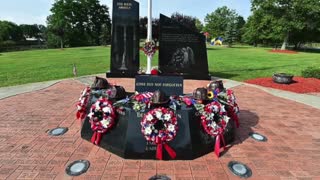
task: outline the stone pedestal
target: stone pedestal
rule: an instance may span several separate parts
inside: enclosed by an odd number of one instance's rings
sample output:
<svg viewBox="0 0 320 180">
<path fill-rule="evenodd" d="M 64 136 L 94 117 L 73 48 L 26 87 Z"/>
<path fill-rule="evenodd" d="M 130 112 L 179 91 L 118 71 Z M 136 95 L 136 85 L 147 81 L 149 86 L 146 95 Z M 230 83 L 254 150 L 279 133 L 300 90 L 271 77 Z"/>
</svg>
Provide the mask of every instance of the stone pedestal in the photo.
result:
<svg viewBox="0 0 320 180">
<path fill-rule="evenodd" d="M 100 145 L 103 148 L 113 153 L 126 159 L 156 159 L 156 145 L 147 142 L 141 132 L 141 127 L 140 122 L 142 118 L 141 115 L 137 115 L 135 111 L 126 106 L 124 114 L 118 116 L 117 125 L 111 130 L 103 135 Z M 176 160 L 191 160 L 211 152 L 214 150 L 215 139 L 206 134 L 202 129 L 200 122 L 200 118 L 195 116 L 195 109 L 186 107 L 182 107 L 181 110 L 177 110 L 176 114 L 178 118 L 178 124 L 179 130 L 175 139 L 169 143 L 169 146 L 173 148 L 177 155 Z M 81 137 L 89 142 L 93 134 L 88 119 L 85 119 L 81 132 Z M 230 120 L 224 135 L 227 144 L 231 143 L 234 138 L 234 130 L 235 128 L 234 121 Z M 167 153 L 164 150 L 164 159 L 170 159 Z"/>
</svg>

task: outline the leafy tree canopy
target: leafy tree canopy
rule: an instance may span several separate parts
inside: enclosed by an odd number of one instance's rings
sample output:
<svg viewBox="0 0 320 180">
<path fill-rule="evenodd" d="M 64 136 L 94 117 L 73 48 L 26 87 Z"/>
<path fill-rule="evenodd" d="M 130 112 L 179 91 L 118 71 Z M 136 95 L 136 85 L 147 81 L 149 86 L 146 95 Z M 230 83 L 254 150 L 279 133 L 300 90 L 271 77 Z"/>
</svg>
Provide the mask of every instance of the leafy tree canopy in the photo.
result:
<svg viewBox="0 0 320 180">
<path fill-rule="evenodd" d="M 171 15 L 171 19 L 172 19 L 189 28 L 193 30 L 194 31 L 199 32 L 202 31 L 198 29 L 196 25 L 197 21 L 197 18 L 190 16 L 186 15 L 176 12 Z"/>
<path fill-rule="evenodd" d="M 19 41 L 23 40 L 23 34 L 21 30 L 18 25 L 12 22 L 6 21 L 0 21 L 0 42 L 3 41 Z"/>
<path fill-rule="evenodd" d="M 243 17 L 238 15 L 235 10 L 230 9 L 225 6 L 222 7 L 218 8 L 213 12 L 209 14 L 205 17 L 205 21 L 206 25 L 204 29 L 205 29 L 205 31 L 209 32 L 213 39 L 214 38 L 219 37 L 223 37 L 230 47 L 235 41 L 241 42 L 241 38 L 243 33 L 243 28 L 246 22 L 245 21 Z"/>
<path fill-rule="evenodd" d="M 108 7 L 100 4 L 99 0 L 56 0 L 51 9 L 52 15 L 48 16 L 47 20 L 49 33 L 48 38 L 49 44 L 57 45 L 56 44 L 59 38 L 62 48 L 64 43 L 69 46 L 73 47 L 77 46 L 96 45 L 100 45 L 105 43 L 102 37 L 110 39 L 111 30 L 111 22 Z"/>
<path fill-rule="evenodd" d="M 289 42 L 296 43 L 299 41 L 310 41 L 317 33 L 319 37 L 320 17 L 320 0 L 252 0 L 252 8 L 253 14 L 249 18 L 249 22 L 246 27 L 246 32 L 244 37 L 249 41 L 256 41 L 272 43 L 276 43 L 283 42 L 282 49 L 286 49 L 286 46 Z M 253 30 L 256 29 L 256 32 Z M 312 37 L 309 35 L 312 34 Z"/>
</svg>

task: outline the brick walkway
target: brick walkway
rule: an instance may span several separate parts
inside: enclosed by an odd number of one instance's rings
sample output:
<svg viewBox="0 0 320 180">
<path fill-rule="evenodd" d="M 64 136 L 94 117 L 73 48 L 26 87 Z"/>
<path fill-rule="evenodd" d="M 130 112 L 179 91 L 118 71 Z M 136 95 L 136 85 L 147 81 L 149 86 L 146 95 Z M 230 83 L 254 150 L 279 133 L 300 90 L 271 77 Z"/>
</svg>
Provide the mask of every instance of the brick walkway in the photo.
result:
<svg viewBox="0 0 320 180">
<path fill-rule="evenodd" d="M 241 128 L 237 129 L 237 137 L 232 147 L 218 160 L 213 153 L 192 161 L 154 161 L 124 160 L 80 138 L 80 132 L 81 124 L 75 118 L 75 103 L 84 85 L 76 81 L 64 81 L 46 89 L 1 100 L 0 101 L 0 179 L 73 179 L 66 175 L 64 169 L 70 162 L 80 159 L 88 159 L 91 163 L 90 168 L 86 174 L 74 179 L 147 179 L 156 174 L 165 174 L 174 179 L 239 179 L 231 174 L 227 168 L 227 163 L 232 160 L 240 161 L 247 164 L 253 170 L 253 176 L 249 179 L 320 179 L 320 131 L 319 118 L 320 110 L 309 107 L 298 103 L 273 96 L 255 88 L 244 86 L 239 86 L 234 88 L 241 110 Z M 68 127 L 69 131 L 63 137 L 51 137 L 47 135 L 48 130 L 58 126 Z M 268 137 L 268 142 L 264 143 L 253 140 L 247 137 L 250 131 L 256 131 Z M 185 89 L 189 92 L 195 88 L 208 83 L 203 81 L 187 81 Z M 130 80 L 124 80 L 123 84 L 127 90 L 132 90 L 132 84 Z"/>
</svg>

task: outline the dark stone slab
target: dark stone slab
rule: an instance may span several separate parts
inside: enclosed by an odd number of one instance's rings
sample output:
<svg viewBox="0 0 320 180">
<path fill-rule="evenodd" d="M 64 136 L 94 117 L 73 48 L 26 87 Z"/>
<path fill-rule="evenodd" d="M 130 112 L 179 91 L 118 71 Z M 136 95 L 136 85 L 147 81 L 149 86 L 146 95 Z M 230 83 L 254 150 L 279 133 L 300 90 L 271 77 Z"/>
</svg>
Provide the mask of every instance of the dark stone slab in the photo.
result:
<svg viewBox="0 0 320 180">
<path fill-rule="evenodd" d="M 129 107 L 127 107 L 124 114 L 120 115 L 118 119 L 117 124 L 112 130 L 102 136 L 100 147 L 120 156 L 127 159 L 155 159 L 156 155 L 156 145 L 146 141 L 141 132 L 141 128 L 140 121 L 142 117 Z M 178 122 L 179 130 L 175 139 L 168 144 L 176 151 L 177 155 L 176 160 L 189 160 L 197 158 L 208 153 L 213 152 L 214 148 L 215 139 L 205 133 L 202 129 L 200 122 L 200 118 L 195 116 L 195 109 L 186 107 L 182 107 L 182 110 L 177 110 L 176 114 L 178 118 Z M 81 137 L 89 142 L 93 134 L 88 119 L 85 119 L 81 132 Z M 233 121 L 230 120 L 224 135 L 226 142 L 231 143 L 234 138 L 234 132 L 235 126 Z M 170 159 L 167 153 L 164 151 L 164 159 Z"/>
<path fill-rule="evenodd" d="M 179 76 L 163 76 L 143 75 L 138 75 L 140 76 L 136 76 L 135 85 L 135 91 L 140 92 L 153 92 L 157 90 L 161 90 L 163 92 L 167 95 L 183 95 L 183 77 Z"/>
<path fill-rule="evenodd" d="M 138 71 L 140 66 L 139 61 L 139 3 L 133 0 L 113 0 L 112 32 L 111 53 L 111 64 L 110 68 L 111 72 L 107 73 L 107 77 L 134 77 Z"/>
<path fill-rule="evenodd" d="M 165 74 L 178 74 L 182 75 L 186 78 L 197 79 L 210 79 L 208 68 L 207 52 L 205 40 L 205 36 L 192 30 L 165 16 L 161 14 L 160 17 L 160 26 L 159 49 L 159 69 Z"/>
</svg>

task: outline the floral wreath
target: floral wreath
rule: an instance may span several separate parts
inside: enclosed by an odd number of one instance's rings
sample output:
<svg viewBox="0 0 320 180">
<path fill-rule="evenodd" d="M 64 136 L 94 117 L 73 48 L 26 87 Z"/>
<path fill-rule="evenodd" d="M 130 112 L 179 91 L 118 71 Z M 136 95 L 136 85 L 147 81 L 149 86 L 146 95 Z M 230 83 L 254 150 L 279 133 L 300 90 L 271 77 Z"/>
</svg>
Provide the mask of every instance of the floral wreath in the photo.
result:
<svg viewBox="0 0 320 180">
<path fill-rule="evenodd" d="M 136 92 L 136 93 L 132 98 L 133 105 L 133 109 L 138 113 L 144 113 L 146 108 L 149 108 L 151 104 L 151 99 L 153 95 L 153 93 L 151 92 L 140 93 Z"/>
<path fill-rule="evenodd" d="M 144 52 L 146 56 L 152 57 L 156 52 L 156 46 L 155 42 L 151 40 L 152 41 L 146 41 L 142 49 Z"/>
<path fill-rule="evenodd" d="M 104 98 L 103 98 L 94 103 L 90 109 L 90 113 L 88 114 L 90 125 L 91 123 L 91 128 L 94 132 L 93 137 L 92 135 L 91 142 L 94 144 L 99 145 L 100 141 L 101 141 L 102 135 L 111 129 L 115 123 L 115 121 L 116 115 L 115 110 L 112 104 L 108 99 Z"/>
<path fill-rule="evenodd" d="M 231 117 L 231 119 L 235 121 L 237 129 L 240 126 L 239 119 L 238 115 L 240 111 L 239 108 L 238 104 L 236 102 L 236 98 L 233 91 L 231 90 L 227 90 L 224 94 L 221 100 L 220 98 L 219 101 L 227 106 L 227 112 L 229 117 Z"/>
<path fill-rule="evenodd" d="M 156 158 L 162 160 L 162 152 L 163 146 L 173 160 L 176 156 L 176 155 L 175 151 L 166 143 L 171 141 L 176 137 L 178 129 L 178 125 L 177 118 L 172 110 L 166 108 L 160 107 L 161 108 L 157 108 L 150 111 L 146 114 L 145 115 L 141 121 L 141 127 L 142 125 L 141 131 L 147 141 L 150 141 L 158 145 L 157 146 Z"/>
<path fill-rule="evenodd" d="M 91 88 L 90 87 L 86 87 L 81 93 L 79 100 L 76 105 L 77 107 L 76 118 L 80 120 L 83 120 L 86 116 L 86 112 L 87 106 L 89 99 L 91 91 Z"/>
<path fill-rule="evenodd" d="M 227 112 L 224 107 L 225 106 L 218 102 L 219 101 L 214 101 L 211 103 L 206 105 L 203 110 L 201 114 L 201 123 L 203 128 L 206 133 L 213 137 L 216 137 L 215 144 L 215 153 L 219 158 L 220 152 L 220 141 L 221 139 L 225 148 L 225 143 L 223 134 L 226 127 L 230 118 L 227 116 Z"/>
</svg>

